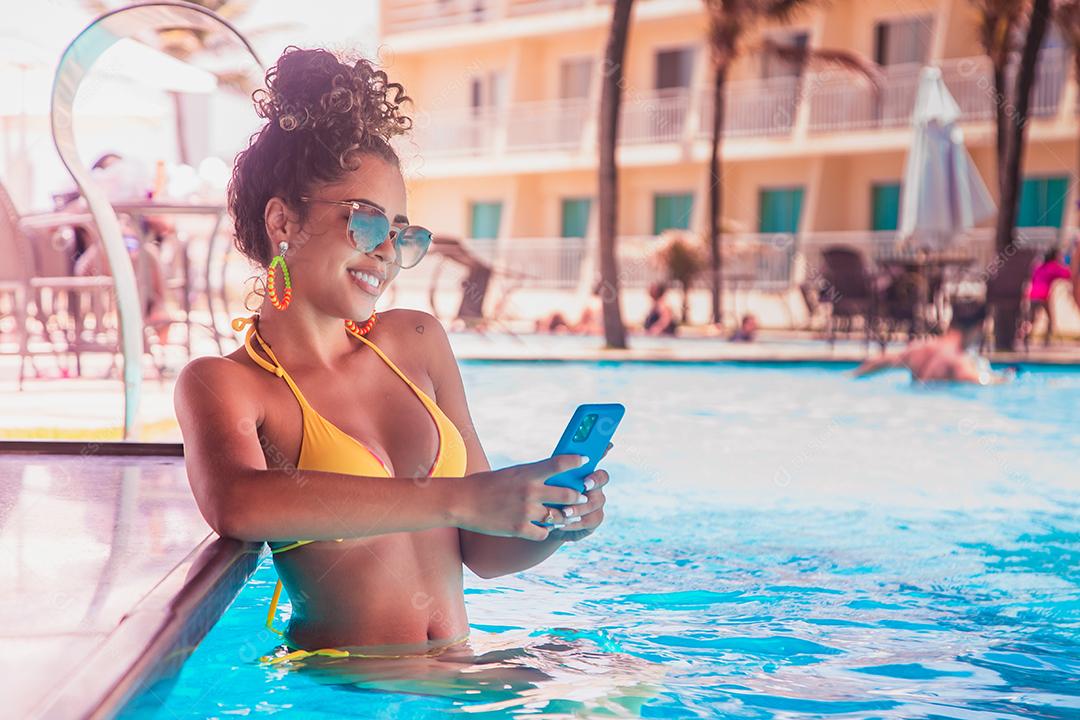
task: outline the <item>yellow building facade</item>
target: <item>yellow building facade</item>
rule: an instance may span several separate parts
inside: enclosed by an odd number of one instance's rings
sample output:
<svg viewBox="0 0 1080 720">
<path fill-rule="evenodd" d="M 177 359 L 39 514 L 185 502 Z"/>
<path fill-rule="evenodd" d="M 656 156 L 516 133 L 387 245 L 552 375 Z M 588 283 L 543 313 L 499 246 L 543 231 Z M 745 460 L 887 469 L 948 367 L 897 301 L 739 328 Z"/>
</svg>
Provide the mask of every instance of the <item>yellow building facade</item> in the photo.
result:
<svg viewBox="0 0 1080 720">
<path fill-rule="evenodd" d="M 731 238 L 734 248 L 768 248 L 734 270 L 751 291 L 776 295 L 792 321 L 794 289 L 815 249 L 836 242 L 864 248 L 869 256 L 895 239 L 901 178 L 911 133 L 909 122 L 919 71 L 924 64 L 937 65 L 963 113 L 964 138 L 989 190 L 996 196 L 993 111 L 995 99 L 989 62 L 978 46 L 978 16 L 968 0 L 839 0 L 797 13 L 790 22 L 758 29 L 730 74 L 724 144 L 724 220 L 738 231 Z M 532 272 L 532 286 L 560 289 L 585 287 L 595 271 L 574 261 L 588 254 L 595 235 L 597 110 L 612 3 L 601 0 L 382 0 L 380 60 L 393 81 L 401 82 L 414 102 L 414 134 L 400 145 L 410 194 L 410 214 L 441 233 L 470 238 L 511 266 Z M 668 228 L 706 229 L 711 69 L 706 37 L 707 22 L 702 0 L 636 0 L 628 43 L 618 157 L 620 172 L 619 225 L 626 287 L 639 288 L 655 274 L 644 259 L 657 234 Z M 1025 235 L 1042 247 L 1063 240 L 1073 223 L 1077 158 L 1077 101 L 1069 51 L 1052 31 L 1041 54 L 1028 131 L 1020 214 Z M 880 65 L 885 81 L 878 94 L 863 77 L 816 64 L 799 69 L 759 50 L 765 36 L 784 43 L 851 50 Z M 993 250 L 989 227 L 972 231 L 982 255 Z"/>
</svg>

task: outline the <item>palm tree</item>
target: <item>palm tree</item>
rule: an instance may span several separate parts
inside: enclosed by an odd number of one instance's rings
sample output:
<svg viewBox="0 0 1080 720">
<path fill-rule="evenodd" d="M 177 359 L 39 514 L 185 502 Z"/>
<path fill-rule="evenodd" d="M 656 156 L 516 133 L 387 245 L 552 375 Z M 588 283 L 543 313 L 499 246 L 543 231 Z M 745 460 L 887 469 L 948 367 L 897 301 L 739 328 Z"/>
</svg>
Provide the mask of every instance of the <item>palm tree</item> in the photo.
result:
<svg viewBox="0 0 1080 720">
<path fill-rule="evenodd" d="M 999 197 L 1001 193 L 1003 174 L 1002 170 L 1005 166 L 1006 140 L 1009 126 L 1006 75 L 1010 57 L 1017 45 L 1017 35 L 1021 30 L 1022 19 L 1030 8 L 1029 0 L 970 0 L 979 13 L 979 40 L 984 52 L 991 61 L 993 78 L 996 131 L 996 156 Z"/>
<path fill-rule="evenodd" d="M 786 21 L 797 11 L 815 4 L 815 0 L 704 0 L 708 17 L 708 40 L 713 71 L 711 146 L 709 166 L 708 208 L 708 234 L 710 257 L 712 323 L 722 323 L 722 254 L 721 249 L 722 181 L 721 146 L 725 117 L 725 89 L 728 72 L 732 64 L 741 54 L 746 36 L 765 21 Z M 793 62 L 798 69 L 800 84 L 796 94 L 796 104 L 801 92 L 802 69 L 809 64 L 833 65 L 858 72 L 870 79 L 876 89 L 880 84 L 880 74 L 875 65 L 852 51 L 807 48 L 766 41 L 761 48 Z"/>
<path fill-rule="evenodd" d="M 599 244 L 605 347 L 613 349 L 626 349 L 626 334 L 621 315 L 618 276 L 615 253 L 617 226 L 617 171 L 615 159 L 619 114 L 623 81 L 625 55 L 632 4 L 633 0 L 615 0 L 610 31 L 605 51 L 599 120 L 599 156 L 598 179 Z"/>
<path fill-rule="evenodd" d="M 1001 195 L 995 231 L 996 247 L 1000 256 L 1011 256 L 1015 251 L 1015 229 L 1018 211 L 1020 177 L 1031 94 L 1034 87 L 1035 73 L 1039 53 L 1048 28 L 1051 12 L 1051 0 L 1033 0 L 1018 68 L 1011 97 L 1013 110 L 1008 127 L 1002 177 L 1000 181 Z M 1016 305 L 997 310 L 995 321 L 995 346 L 1003 350 L 1013 350 L 1016 324 L 1019 313 L 1019 297 Z"/>
</svg>

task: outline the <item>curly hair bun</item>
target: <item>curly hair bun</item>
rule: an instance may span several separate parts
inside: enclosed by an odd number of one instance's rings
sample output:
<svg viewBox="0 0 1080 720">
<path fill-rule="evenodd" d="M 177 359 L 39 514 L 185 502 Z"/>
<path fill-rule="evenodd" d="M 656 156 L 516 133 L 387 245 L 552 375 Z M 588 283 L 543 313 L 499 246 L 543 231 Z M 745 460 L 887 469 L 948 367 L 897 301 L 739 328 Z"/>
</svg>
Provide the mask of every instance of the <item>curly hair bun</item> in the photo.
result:
<svg viewBox="0 0 1080 720">
<path fill-rule="evenodd" d="M 367 60 L 359 58 L 350 65 L 328 51 L 320 49 L 307 50 L 289 46 L 266 76 L 266 90 L 258 90 L 253 96 L 258 114 L 285 132 L 315 130 L 331 146 L 340 145 L 363 144 L 362 137 L 366 135 L 388 140 L 407 131 L 411 128 L 411 119 L 398 112 L 401 105 L 409 100 L 400 84 L 390 82 L 385 72 L 376 68 Z"/>
</svg>

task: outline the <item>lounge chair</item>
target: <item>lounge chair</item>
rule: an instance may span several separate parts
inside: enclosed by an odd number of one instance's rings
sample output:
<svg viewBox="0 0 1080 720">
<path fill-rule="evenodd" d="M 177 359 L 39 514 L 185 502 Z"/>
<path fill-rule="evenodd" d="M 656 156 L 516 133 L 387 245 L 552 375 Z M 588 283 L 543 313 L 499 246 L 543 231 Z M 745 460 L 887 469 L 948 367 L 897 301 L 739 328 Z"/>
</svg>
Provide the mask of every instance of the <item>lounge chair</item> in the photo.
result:
<svg viewBox="0 0 1080 720">
<path fill-rule="evenodd" d="M 82 341 L 83 319 L 81 311 L 83 296 L 87 294 L 111 294 L 112 283 L 110 278 L 95 277 L 73 277 L 70 273 L 48 274 L 41 269 L 63 271 L 65 266 L 56 264 L 55 254 L 65 247 L 58 240 L 60 230 L 78 226 L 93 229 L 93 220 L 88 214 L 46 213 L 20 217 L 7 190 L 0 183 L 0 256 L 8 258 L 8 262 L 0 263 L 0 291 L 11 299 L 15 322 L 13 332 L 19 357 L 18 388 L 22 389 L 25 373 L 26 359 L 40 354 L 57 355 L 75 353 L 77 372 L 81 371 L 80 353 L 86 350 Z M 30 349 L 31 327 L 36 322 L 41 337 L 50 343 L 48 350 Z"/>
<path fill-rule="evenodd" d="M 826 330 L 830 344 L 834 344 L 837 328 L 842 325 L 847 335 L 852 331 L 855 319 L 861 318 L 865 341 L 868 347 L 876 318 L 878 301 L 875 280 L 866 270 L 861 254 L 853 248 L 841 246 L 831 246 L 823 250 L 822 256 L 825 267 L 821 277 L 825 284 L 821 291 L 821 299 L 830 304 Z"/>
</svg>

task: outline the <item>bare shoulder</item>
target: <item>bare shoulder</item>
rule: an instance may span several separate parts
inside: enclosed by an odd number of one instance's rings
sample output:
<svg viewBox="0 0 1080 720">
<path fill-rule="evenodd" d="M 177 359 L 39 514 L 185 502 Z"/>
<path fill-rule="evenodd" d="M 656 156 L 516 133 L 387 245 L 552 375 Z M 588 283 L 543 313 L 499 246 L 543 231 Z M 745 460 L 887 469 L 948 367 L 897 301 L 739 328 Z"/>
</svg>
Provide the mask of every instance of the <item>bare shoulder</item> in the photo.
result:
<svg viewBox="0 0 1080 720">
<path fill-rule="evenodd" d="M 254 399 L 258 393 L 251 392 L 254 379 L 251 367 L 246 367 L 242 359 L 232 356 L 203 356 L 191 360 L 182 370 L 177 378 L 174 390 L 174 404 L 179 413 L 184 408 L 196 407 L 204 411 L 215 407 L 236 409 L 240 406 L 249 411 L 255 406 Z"/>
<path fill-rule="evenodd" d="M 445 329 L 439 320 L 426 311 L 403 308 L 395 308 L 379 314 L 379 322 L 383 324 L 385 332 L 383 336 L 390 336 L 391 341 L 396 345 L 422 348 L 433 355 L 442 351 L 442 346 L 449 344 Z"/>
<path fill-rule="evenodd" d="M 408 350 L 411 355 L 421 354 L 428 373 L 437 387 L 441 378 L 451 363 L 456 363 L 445 328 L 438 319 L 426 311 L 403 308 L 396 308 L 379 313 L 379 321 L 384 323 L 384 338 L 388 337 L 395 349 Z"/>
</svg>

